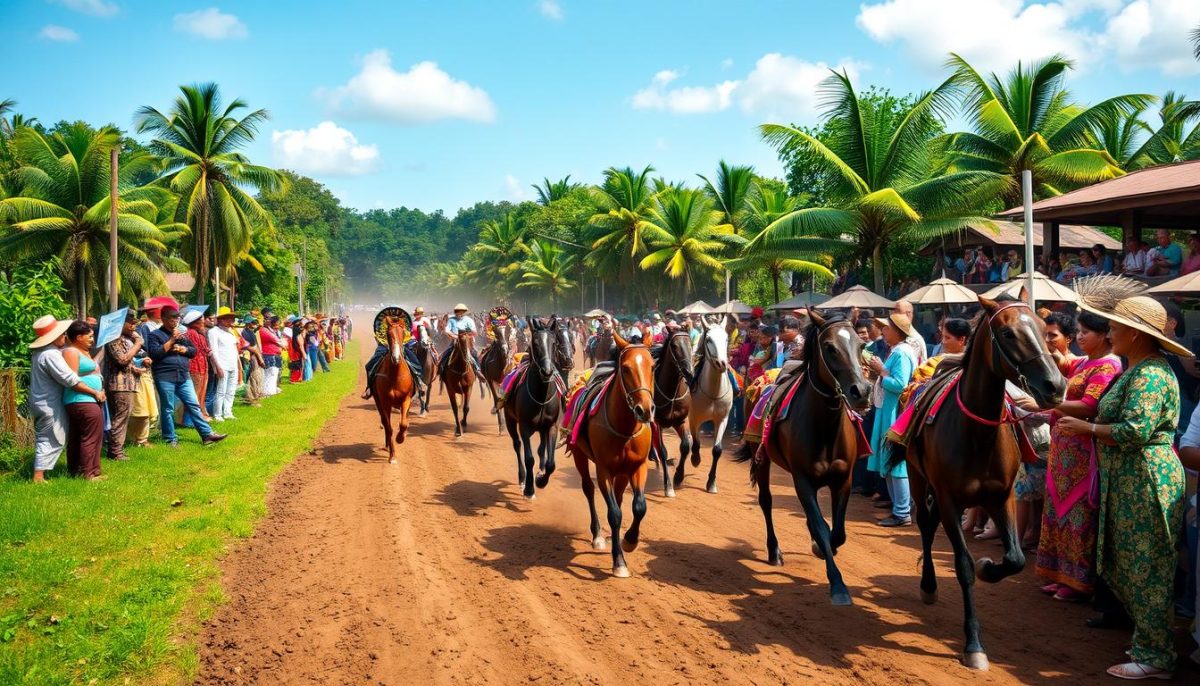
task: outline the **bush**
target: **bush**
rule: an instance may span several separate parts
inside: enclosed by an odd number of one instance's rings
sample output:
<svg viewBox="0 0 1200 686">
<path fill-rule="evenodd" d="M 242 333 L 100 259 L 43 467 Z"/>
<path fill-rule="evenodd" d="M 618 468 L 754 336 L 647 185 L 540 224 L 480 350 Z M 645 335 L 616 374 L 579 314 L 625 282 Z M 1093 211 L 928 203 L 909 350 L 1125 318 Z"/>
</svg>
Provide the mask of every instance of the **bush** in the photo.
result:
<svg viewBox="0 0 1200 686">
<path fill-rule="evenodd" d="M 16 473 L 22 471 L 29 462 L 31 454 L 30 449 L 19 444 L 15 435 L 10 432 L 0 432 L 0 474 Z"/>
<path fill-rule="evenodd" d="M 67 292 L 54 264 L 48 263 L 41 265 L 28 265 L 18 267 L 9 274 L 0 274 L 0 319 L 5 325 L 0 328 L 0 367 L 29 366 L 28 344 L 34 340 L 32 325 L 35 320 L 49 313 L 60 319 L 72 316 L 72 310 L 63 298 Z"/>
</svg>

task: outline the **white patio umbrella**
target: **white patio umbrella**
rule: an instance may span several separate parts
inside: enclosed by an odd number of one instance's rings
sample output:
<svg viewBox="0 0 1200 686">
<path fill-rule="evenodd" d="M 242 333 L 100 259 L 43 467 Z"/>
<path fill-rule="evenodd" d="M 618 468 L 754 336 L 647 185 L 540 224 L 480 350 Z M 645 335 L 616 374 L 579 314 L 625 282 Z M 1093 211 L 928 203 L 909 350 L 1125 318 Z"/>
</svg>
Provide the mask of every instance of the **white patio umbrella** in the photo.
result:
<svg viewBox="0 0 1200 686">
<path fill-rule="evenodd" d="M 929 305 L 964 304 L 977 302 L 979 296 L 973 291 L 948 278 L 943 277 L 935 280 L 929 284 L 905 296 L 903 299 L 915 305 Z"/>
<path fill-rule="evenodd" d="M 829 300 L 830 296 L 821 293 L 806 291 L 797 294 L 791 297 L 770 306 L 768 309 L 775 310 L 790 310 L 818 305 Z"/>
<path fill-rule="evenodd" d="M 1149 295 L 1179 295 L 1196 294 L 1200 293 L 1200 272 L 1195 272 L 1170 280 L 1150 288 L 1144 292 Z"/>
<path fill-rule="evenodd" d="M 739 300 L 733 299 L 712 309 L 714 313 L 720 313 L 738 315 L 752 313 L 752 308 Z"/>
<path fill-rule="evenodd" d="M 708 314 L 716 312 L 714 308 L 706 303 L 702 300 L 698 300 L 678 310 L 677 313 L 684 315 L 691 315 Z"/>
<path fill-rule="evenodd" d="M 1033 297 L 1035 301 L 1066 302 L 1077 302 L 1078 298 L 1074 290 L 1053 280 L 1041 273 L 1035 271 L 1033 275 L 1034 289 Z M 1022 274 L 1011 279 L 1007 282 L 982 293 L 980 297 L 994 299 L 1003 294 L 1019 299 L 1020 290 L 1028 284 L 1027 275 Z"/>
<path fill-rule="evenodd" d="M 876 294 L 865 287 L 860 285 L 856 285 L 820 304 L 815 309 L 836 309 L 853 307 L 875 309 L 890 309 L 895 307 L 896 302 Z"/>
</svg>

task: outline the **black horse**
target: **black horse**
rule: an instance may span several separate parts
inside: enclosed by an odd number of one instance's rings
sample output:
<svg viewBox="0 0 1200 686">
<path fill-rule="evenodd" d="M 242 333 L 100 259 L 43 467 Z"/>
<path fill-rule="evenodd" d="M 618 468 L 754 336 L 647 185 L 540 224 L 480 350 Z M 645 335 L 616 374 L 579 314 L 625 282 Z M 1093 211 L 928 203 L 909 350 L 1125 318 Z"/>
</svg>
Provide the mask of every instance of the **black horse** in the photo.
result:
<svg viewBox="0 0 1200 686">
<path fill-rule="evenodd" d="M 685 331 L 676 331 L 669 336 L 659 352 L 654 367 L 654 420 L 656 427 L 652 452 L 662 472 L 665 496 L 675 497 L 675 488 L 670 477 L 667 452 L 662 432 L 669 428 L 674 430 L 680 439 L 680 461 L 686 459 L 691 449 L 691 436 L 684 426 L 691 408 L 691 399 L 689 388 L 694 376 L 692 360 L 690 335 Z"/>
<path fill-rule="evenodd" d="M 556 446 L 562 406 L 555 352 L 558 345 L 556 338 L 558 323 L 554 317 L 548 325 L 536 317 L 529 317 L 530 345 L 527 361 L 522 372 L 506 395 L 504 403 L 504 418 L 517 457 L 518 479 L 523 485 L 523 497 L 532 500 L 535 496 L 531 439 L 534 433 L 539 434 L 539 472 L 536 478 L 537 488 L 544 488 L 555 468 L 554 453 Z"/>
</svg>

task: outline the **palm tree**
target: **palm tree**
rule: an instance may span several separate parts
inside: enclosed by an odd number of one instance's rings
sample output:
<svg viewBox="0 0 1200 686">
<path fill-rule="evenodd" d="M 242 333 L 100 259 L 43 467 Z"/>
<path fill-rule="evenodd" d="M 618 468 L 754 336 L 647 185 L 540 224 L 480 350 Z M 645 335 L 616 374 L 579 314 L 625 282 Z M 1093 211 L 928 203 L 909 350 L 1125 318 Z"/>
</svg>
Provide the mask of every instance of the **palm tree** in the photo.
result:
<svg viewBox="0 0 1200 686">
<path fill-rule="evenodd" d="M 728 246 L 739 242 L 739 237 L 735 236 L 731 225 L 723 222 L 723 212 L 717 209 L 704 190 L 671 187 L 655 196 L 640 227 L 650 251 L 638 264 L 643 271 L 663 266 L 663 273 L 673 280 L 679 280 L 682 286 L 681 299 L 687 299 L 698 276 L 725 270 L 717 256 Z"/>
<path fill-rule="evenodd" d="M 19 195 L 0 200 L 0 222 L 11 225 L 0 237 L 0 259 L 9 264 L 23 260 L 45 261 L 57 257 L 76 312 L 83 317 L 90 302 L 100 302 L 109 264 L 110 152 L 120 139 L 120 132 L 109 126 L 97 131 L 83 125 L 72 125 L 48 138 L 28 126 L 16 129 L 12 145 L 23 164 L 14 174 L 19 180 Z M 175 198 L 163 187 L 123 188 L 118 209 L 118 274 L 123 296 L 136 299 L 145 294 L 166 292 L 167 287 L 161 269 L 166 259 L 167 243 L 187 232 L 187 227 L 161 217 L 164 207 L 173 211 Z M 118 183 L 126 182 L 141 170 L 147 159 L 130 159 L 120 165 Z"/>
<path fill-rule="evenodd" d="M 1024 170 L 1032 171 L 1035 197 L 1055 196 L 1066 190 L 1118 176 L 1123 173 L 1118 162 L 1105 150 L 1099 148 L 1093 132 L 1105 123 L 1139 111 L 1154 102 L 1154 96 L 1142 94 L 1119 95 L 1088 107 L 1073 104 L 1063 82 L 1066 72 L 1074 66 L 1070 60 L 1058 55 L 1025 66 L 1021 62 L 1003 78 L 994 74 L 984 77 L 962 58 L 953 53 L 947 65 L 954 69 L 951 84 L 965 94 L 965 113 L 975 131 L 951 134 L 946 140 L 948 171 L 988 171 L 1004 175 L 1009 180 L 999 197 L 1004 209 L 1019 204 L 1021 197 L 1021 175 Z"/>
<path fill-rule="evenodd" d="M 14 132 L 14 128 L 9 120 L 9 116 L 13 111 L 17 103 L 15 99 L 5 99 L 0 101 L 0 136 L 7 138 L 11 137 Z"/>
<path fill-rule="evenodd" d="M 581 187 L 581 184 L 575 183 L 569 183 L 570 175 L 568 175 L 557 182 L 551 182 L 548 178 L 544 178 L 543 185 L 534 184 L 533 187 L 537 194 L 538 198 L 537 202 L 543 206 L 547 206 L 553 201 L 558 200 L 564 197 L 573 190 Z"/>
<path fill-rule="evenodd" d="M 640 173 L 628 167 L 620 169 L 611 166 L 604 173 L 604 180 L 600 186 L 592 189 L 593 200 L 599 211 L 589 219 L 591 249 L 584 260 L 601 277 L 617 277 L 628 286 L 636 287 L 636 259 L 646 251 L 642 225 L 655 193 L 650 174 L 655 170 L 648 164 Z"/>
<path fill-rule="evenodd" d="M 756 195 L 757 187 L 753 166 L 731 166 L 722 159 L 718 165 L 715 183 L 703 175 L 697 175 L 704 181 L 704 188 L 722 213 L 722 223 L 733 226 L 733 234 L 739 236 L 745 235 L 744 222 L 748 200 Z M 737 285 L 731 282 L 732 291 L 737 292 Z"/>
<path fill-rule="evenodd" d="M 930 239 L 959 229 L 970 221 L 991 225 L 990 219 L 970 216 L 1005 185 L 1005 177 L 993 171 L 962 170 L 934 176 L 936 155 L 930 143 L 937 130 L 935 115 L 947 107 L 954 90 L 952 78 L 934 90 L 920 95 L 907 110 L 894 117 L 890 112 L 876 111 L 869 101 L 859 99 L 846 73 L 836 72 L 821 85 L 827 102 L 825 118 L 838 121 L 828 144 L 796 127 L 772 124 L 759 127 L 764 140 L 784 151 L 805 151 L 825 166 L 833 183 L 828 206 L 797 209 L 775 220 L 751 241 L 750 248 L 805 249 L 811 236 L 852 237 L 857 258 L 873 262 L 875 290 L 882 292 L 884 285 L 883 257 L 890 245 L 900 239 Z"/>
<path fill-rule="evenodd" d="M 1128 118 L 1121 124 L 1131 127 L 1136 126 L 1144 135 L 1135 149 L 1131 150 L 1126 158 L 1117 157 L 1126 171 L 1189 160 L 1200 159 L 1200 125 L 1190 126 L 1200 115 L 1200 101 L 1188 101 L 1184 95 L 1169 91 L 1162 97 L 1158 114 L 1160 125 L 1158 129 L 1154 129 L 1135 115 Z M 1097 132 L 1100 138 L 1106 141 L 1106 133 Z M 1129 119 L 1136 119 L 1141 125 L 1129 123 Z"/>
<path fill-rule="evenodd" d="M 526 226 L 510 212 L 506 212 L 502 221 L 490 220 L 482 223 L 478 242 L 472 246 L 468 254 L 468 260 L 471 265 L 465 276 L 486 288 L 500 288 L 504 290 L 511 290 L 514 280 L 519 274 L 522 260 L 529 254 Z"/>
<path fill-rule="evenodd" d="M 549 294 L 552 309 L 556 310 L 561 296 L 578 286 L 570 277 L 575 267 L 575 259 L 564 251 L 560 246 L 548 240 L 537 239 L 530 245 L 528 257 L 520 263 L 522 281 L 517 286 L 538 293 Z"/>
<path fill-rule="evenodd" d="M 1198 61 L 1200 58 L 1200 27 L 1198 27 L 1189 32 L 1189 38 L 1193 45 L 1194 55 Z"/>
<path fill-rule="evenodd" d="M 788 249 L 758 245 L 745 250 L 738 257 L 725 261 L 726 267 L 736 273 L 764 268 L 772 278 L 774 302 L 780 301 L 780 279 L 784 272 L 791 271 L 833 279 L 834 275 L 828 267 L 828 252 L 842 246 L 841 240 L 818 237 L 799 237 L 789 241 Z M 756 193 L 747 201 L 744 224 L 747 238 L 753 239 L 781 218 L 799 210 L 801 199 L 788 195 L 784 189 L 759 186 Z"/>
<path fill-rule="evenodd" d="M 287 184 L 286 178 L 274 169 L 252 164 L 239 150 L 254 140 L 259 126 L 270 117 L 265 109 L 254 110 L 239 118 L 239 112 L 249 106 L 238 98 L 223 108 L 218 85 L 208 83 L 180 87 L 181 94 L 166 115 L 151 106 L 141 107 L 136 114 L 138 131 L 155 135 L 150 147 L 164 159 L 165 173 L 160 182 L 182 197 L 176 219 L 192 228 L 184 247 L 196 280 L 196 300 L 205 303 L 205 292 L 213 267 L 233 268 L 239 256 L 248 252 L 255 226 L 271 226 L 272 218 L 246 189 L 270 192 L 281 191 Z"/>
</svg>

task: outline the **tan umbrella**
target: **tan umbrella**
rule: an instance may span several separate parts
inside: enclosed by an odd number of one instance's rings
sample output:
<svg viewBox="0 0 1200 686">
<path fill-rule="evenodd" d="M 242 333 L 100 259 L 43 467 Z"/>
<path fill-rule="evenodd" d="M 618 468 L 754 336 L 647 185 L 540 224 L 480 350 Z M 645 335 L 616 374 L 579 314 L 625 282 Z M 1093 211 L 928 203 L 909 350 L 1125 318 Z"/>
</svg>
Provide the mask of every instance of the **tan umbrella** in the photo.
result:
<svg viewBox="0 0 1200 686">
<path fill-rule="evenodd" d="M 1180 295 L 1200 293 L 1200 272 L 1194 272 L 1165 282 L 1159 285 L 1147 289 L 1145 293 L 1149 295 L 1171 295 L 1180 294 Z"/>
<path fill-rule="evenodd" d="M 860 284 L 848 289 L 842 293 L 816 306 L 816 309 L 830 309 L 849 308 L 853 307 L 875 309 L 891 309 L 895 307 L 896 302 L 876 294 Z"/>
<path fill-rule="evenodd" d="M 604 317 L 609 315 L 603 309 L 594 309 L 585 313 L 584 316 L 589 318 L 598 317 Z"/>
<path fill-rule="evenodd" d="M 935 280 L 929 284 L 905 296 L 903 299 L 915 305 L 965 304 L 978 302 L 978 295 L 973 291 L 948 278 L 943 277 Z"/>
<path fill-rule="evenodd" d="M 702 300 L 698 300 L 677 311 L 678 314 L 687 315 L 695 315 L 708 314 L 716 312 L 714 308 L 706 303 Z"/>
<path fill-rule="evenodd" d="M 737 315 L 746 314 L 751 314 L 752 308 L 739 300 L 734 299 L 714 308 L 713 313 L 720 313 Z"/>
<path fill-rule="evenodd" d="M 1078 298 L 1074 290 L 1049 278 L 1043 274 L 1035 271 L 1033 276 L 1034 286 L 1034 301 L 1071 302 L 1077 302 Z M 994 299 L 1005 294 L 1015 298 L 1019 298 L 1021 289 L 1028 284 L 1027 275 L 1023 274 L 1012 278 L 1007 282 L 984 292 L 980 297 Z"/>
<path fill-rule="evenodd" d="M 768 309 L 775 310 L 791 310 L 813 306 L 823 303 L 829 300 L 830 296 L 821 293 L 811 292 L 801 292 L 789 298 L 770 306 Z"/>
</svg>

